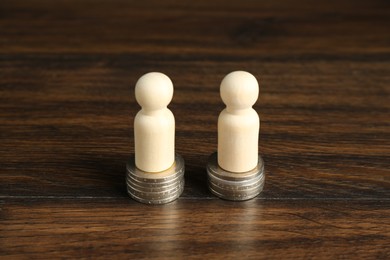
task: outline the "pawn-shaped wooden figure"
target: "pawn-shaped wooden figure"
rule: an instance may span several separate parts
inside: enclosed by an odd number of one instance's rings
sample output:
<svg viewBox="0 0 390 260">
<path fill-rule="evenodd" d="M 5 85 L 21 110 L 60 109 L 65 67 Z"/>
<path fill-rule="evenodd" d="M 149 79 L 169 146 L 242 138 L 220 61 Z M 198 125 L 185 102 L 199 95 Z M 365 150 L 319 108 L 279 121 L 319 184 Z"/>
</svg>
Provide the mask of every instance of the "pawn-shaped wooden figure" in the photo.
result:
<svg viewBox="0 0 390 260">
<path fill-rule="evenodd" d="M 127 173 L 126 177 L 128 193 L 131 197 L 140 202 L 150 204 L 162 204 L 170 202 L 178 198 L 184 190 L 184 161 L 182 157 L 175 153 L 175 120 L 173 114 L 167 107 L 171 101 L 173 96 L 173 85 L 171 80 L 166 75 L 156 72 L 152 72 L 144 75 L 137 81 L 135 89 L 135 96 L 137 101 L 142 108 L 137 114 L 134 121 L 134 129 L 135 159 L 131 159 L 127 165 Z"/>
<path fill-rule="evenodd" d="M 250 73 L 243 71 L 236 71 L 227 75 L 221 82 L 220 90 L 221 98 L 227 107 L 220 113 L 218 121 L 218 151 L 211 156 L 207 167 L 208 175 L 208 183 L 210 191 L 217 196 L 229 200 L 247 200 L 255 197 L 262 191 L 264 183 L 264 166 L 262 158 L 258 153 L 258 142 L 260 123 L 259 117 L 257 113 L 252 107 L 257 100 L 259 89 L 258 83 L 255 77 Z"/>
</svg>

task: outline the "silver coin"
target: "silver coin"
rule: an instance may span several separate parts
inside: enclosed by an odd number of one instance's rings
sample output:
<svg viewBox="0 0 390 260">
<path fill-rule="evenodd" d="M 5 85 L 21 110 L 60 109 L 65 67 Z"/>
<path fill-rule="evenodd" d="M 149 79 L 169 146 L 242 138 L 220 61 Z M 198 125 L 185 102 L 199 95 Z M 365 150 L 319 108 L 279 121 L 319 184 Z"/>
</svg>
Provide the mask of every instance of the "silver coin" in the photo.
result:
<svg viewBox="0 0 390 260">
<path fill-rule="evenodd" d="M 212 182 L 216 184 L 222 188 L 233 189 L 247 189 L 259 185 L 259 183 L 263 177 L 263 175 L 256 176 L 251 180 L 245 180 L 243 181 L 239 180 L 235 181 L 225 180 L 221 178 L 215 177 L 214 175 L 210 174 L 208 176 L 209 182 Z"/>
<path fill-rule="evenodd" d="M 218 192 L 233 193 L 239 194 L 240 193 L 245 193 L 250 194 L 255 192 L 262 188 L 262 185 L 258 185 L 247 189 L 228 188 L 228 189 L 221 187 L 214 183 L 210 182 L 209 181 L 208 185 L 215 190 L 220 191 Z"/>
<path fill-rule="evenodd" d="M 176 178 L 177 175 L 184 174 L 185 169 L 184 166 L 184 161 L 182 157 L 178 154 L 175 154 L 175 161 L 173 165 L 168 169 L 164 171 L 160 172 L 154 173 L 145 172 L 139 169 L 135 166 L 135 158 L 133 157 L 129 160 L 126 166 L 127 172 L 127 174 L 130 174 L 133 178 L 138 180 L 142 182 L 152 182 L 150 183 L 166 182 Z"/>
<path fill-rule="evenodd" d="M 184 189 L 184 184 L 179 191 L 178 189 L 178 192 L 174 194 L 170 197 L 163 198 L 159 199 L 151 199 L 139 197 L 129 192 L 130 197 L 139 202 L 146 204 L 164 204 L 169 203 L 179 198 L 182 193 Z"/>
<path fill-rule="evenodd" d="M 185 169 L 183 157 L 177 154 L 175 156 L 175 162 L 170 168 L 165 171 L 154 173 L 147 173 L 135 167 L 134 157 L 127 164 L 126 182 L 128 194 L 134 199 L 142 203 L 151 204 L 162 204 L 170 202 L 178 198 L 182 193 L 184 189 L 184 173 Z"/>
<path fill-rule="evenodd" d="M 126 177 L 127 181 L 135 184 L 140 186 L 155 187 L 159 187 L 163 186 L 170 185 L 177 182 L 181 179 L 183 178 L 183 171 L 181 171 L 174 174 L 176 174 L 175 176 L 177 177 L 167 180 L 168 181 L 151 182 L 148 180 L 143 180 L 143 181 L 135 177 L 130 173 L 126 174 Z"/>
<path fill-rule="evenodd" d="M 219 197 L 226 199 L 235 200 L 244 200 L 256 197 L 262 190 L 264 185 L 260 185 L 250 190 L 232 190 L 220 189 L 217 185 L 216 187 L 213 183 L 209 183 L 209 188 L 212 192 L 213 193 Z"/>
<path fill-rule="evenodd" d="M 235 201 L 241 201 L 253 199 L 255 197 L 260 194 L 261 190 L 258 191 L 258 192 L 250 194 L 241 193 L 237 194 L 233 193 L 228 193 L 224 192 L 222 193 L 213 189 L 209 187 L 210 191 L 215 195 L 223 199 Z"/>
<path fill-rule="evenodd" d="M 183 180 L 175 184 L 168 187 L 163 187 L 157 190 L 155 188 L 151 189 L 144 188 L 140 188 L 130 184 L 130 185 L 127 186 L 130 191 L 138 196 L 148 197 L 151 198 L 165 196 L 165 197 L 169 196 L 173 193 L 180 189 L 181 186 L 184 185 L 184 178 Z"/>
<path fill-rule="evenodd" d="M 159 197 L 163 196 L 168 197 L 173 193 L 177 192 L 184 184 L 184 180 L 181 181 L 173 186 L 167 188 L 163 187 L 163 188 L 157 191 L 153 190 L 148 190 L 136 189 L 138 188 L 130 185 L 127 186 L 132 192 L 138 196 L 151 197 L 149 198 Z"/>
<path fill-rule="evenodd" d="M 217 153 L 213 153 L 210 157 L 207 167 L 208 177 L 208 186 L 211 192 L 215 195 L 219 197 L 224 199 L 237 201 L 244 200 L 248 200 L 253 198 L 257 196 L 263 189 L 265 176 L 264 173 L 264 163 L 260 155 L 259 156 L 258 165 L 252 170 L 247 172 L 241 173 L 228 172 L 219 167 L 217 160 Z"/>
<path fill-rule="evenodd" d="M 129 186 L 127 187 L 128 191 L 128 193 L 132 196 L 146 200 L 154 201 L 155 200 L 162 200 L 173 197 L 177 196 L 177 194 L 181 193 L 183 189 L 184 185 L 184 182 L 180 184 L 175 188 L 168 192 L 155 193 L 143 192 L 136 191 L 130 187 Z"/>
<path fill-rule="evenodd" d="M 233 197 L 254 197 L 258 195 L 262 190 L 263 189 L 263 185 L 259 185 L 251 189 L 245 190 L 223 189 L 219 187 L 213 183 L 209 183 L 209 189 L 214 191 L 220 194 L 224 194 L 224 196 Z"/>
<path fill-rule="evenodd" d="M 259 175 L 259 172 L 263 172 L 264 170 L 264 164 L 263 160 L 259 154 L 259 156 L 258 163 L 255 168 L 249 171 L 240 173 L 232 172 L 227 171 L 223 169 L 218 165 L 217 154 L 216 152 L 211 155 L 209 159 L 209 163 L 207 165 L 207 171 L 217 178 L 219 178 L 223 179 L 227 181 L 235 181 L 254 180 L 252 179 Z"/>
<path fill-rule="evenodd" d="M 156 185 L 151 186 L 147 185 L 143 185 L 142 183 L 138 183 L 132 182 L 128 180 L 126 182 L 127 185 L 138 191 L 151 192 L 159 192 L 163 191 L 168 190 L 174 187 L 184 179 L 182 178 L 181 178 L 176 181 L 177 182 L 170 183 L 166 185 L 154 186 Z"/>
</svg>

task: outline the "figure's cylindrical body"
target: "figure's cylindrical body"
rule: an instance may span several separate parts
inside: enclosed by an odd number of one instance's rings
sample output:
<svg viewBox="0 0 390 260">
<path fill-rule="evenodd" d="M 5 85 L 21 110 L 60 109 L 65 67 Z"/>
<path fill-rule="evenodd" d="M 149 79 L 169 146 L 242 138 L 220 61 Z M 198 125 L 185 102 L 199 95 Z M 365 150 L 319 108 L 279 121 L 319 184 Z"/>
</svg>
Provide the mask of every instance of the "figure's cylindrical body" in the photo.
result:
<svg viewBox="0 0 390 260">
<path fill-rule="evenodd" d="M 254 198 L 262 191 L 264 183 L 264 166 L 262 158 L 258 153 L 258 145 L 260 124 L 260 120 L 258 114 L 252 107 L 258 98 L 259 88 L 256 78 L 250 73 L 243 71 L 234 71 L 225 76 L 220 85 L 220 91 L 221 97 L 226 107 L 220 114 L 218 120 L 218 151 L 210 156 L 207 166 L 208 186 L 210 191 L 215 195 L 224 199 L 236 201 L 242 201 Z"/>
<path fill-rule="evenodd" d="M 136 167 L 141 170 L 147 172 L 160 172 L 168 169 L 173 165 L 175 158 L 175 120 L 173 114 L 168 108 L 165 108 L 160 110 L 151 112 L 147 112 L 143 110 L 139 111 L 136 116 L 134 122 L 135 161 Z"/>
<path fill-rule="evenodd" d="M 137 114 L 134 120 L 134 134 L 135 156 L 129 160 L 126 166 L 126 182 L 128 194 L 135 200 L 142 203 L 151 204 L 165 204 L 177 199 L 183 192 L 185 183 L 184 176 L 185 166 L 183 158 L 175 152 L 175 119 L 173 114 L 167 107 L 171 101 L 173 96 L 173 84 L 169 77 L 162 73 L 156 72 L 150 72 L 139 78 L 135 87 L 135 97 L 138 103 L 142 108 Z"/>
<path fill-rule="evenodd" d="M 218 120 L 218 163 L 221 168 L 227 171 L 234 172 L 245 172 L 254 169 L 258 163 L 258 142 L 260 122 L 258 115 L 254 109 L 250 108 L 241 111 L 238 113 L 229 113 L 225 108 L 221 113 Z"/>
</svg>

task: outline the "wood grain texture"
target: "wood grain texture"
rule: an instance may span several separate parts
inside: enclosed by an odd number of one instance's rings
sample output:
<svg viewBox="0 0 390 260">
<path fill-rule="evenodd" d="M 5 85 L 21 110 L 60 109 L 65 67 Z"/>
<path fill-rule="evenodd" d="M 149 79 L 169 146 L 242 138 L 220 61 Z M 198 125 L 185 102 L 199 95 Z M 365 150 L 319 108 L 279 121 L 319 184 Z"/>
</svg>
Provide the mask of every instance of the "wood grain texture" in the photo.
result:
<svg viewBox="0 0 390 260">
<path fill-rule="evenodd" d="M 142 258 L 160 256 L 170 258 L 202 257 L 295 258 L 389 258 L 390 138 L 390 5 L 385 1 L 328 1 L 320 3 L 308 1 L 155 1 L 92 1 L 2 0 L 0 7 L 0 256 L 9 258 L 92 257 Z M 133 152 L 133 119 L 139 108 L 133 94 L 135 82 L 143 74 L 150 71 L 160 71 L 169 75 L 175 86 L 174 98 L 170 106 L 176 118 L 176 149 L 186 160 L 186 184 L 184 194 L 177 202 L 159 207 L 149 207 L 131 201 L 126 194 L 124 175 L 126 161 Z M 232 203 L 216 199 L 207 190 L 205 166 L 209 155 L 217 149 L 217 116 L 224 107 L 219 96 L 219 85 L 224 75 L 234 70 L 248 70 L 260 80 L 260 97 L 255 107 L 261 118 L 259 150 L 265 161 L 266 179 L 264 191 L 256 200 L 243 203 Z"/>
<path fill-rule="evenodd" d="M 206 200 L 183 199 L 163 207 L 142 205 L 126 199 L 120 198 L 114 200 L 54 200 L 49 203 L 40 201 L 22 200 L 6 202 L 3 206 L 0 238 L 4 238 L 3 253 L 11 257 L 20 257 L 27 253 L 32 257 L 71 257 L 79 255 L 92 258 L 109 258 L 113 256 L 123 258 L 130 254 L 133 258 L 153 258 L 157 257 L 176 258 L 190 257 L 195 258 L 220 258 L 223 254 L 233 258 L 268 258 L 277 256 L 283 258 L 364 258 L 373 257 L 386 259 L 389 255 L 390 223 L 388 216 L 390 212 L 389 201 L 320 201 L 300 200 L 286 201 L 254 200 L 241 203 L 226 202 L 218 199 Z"/>
</svg>

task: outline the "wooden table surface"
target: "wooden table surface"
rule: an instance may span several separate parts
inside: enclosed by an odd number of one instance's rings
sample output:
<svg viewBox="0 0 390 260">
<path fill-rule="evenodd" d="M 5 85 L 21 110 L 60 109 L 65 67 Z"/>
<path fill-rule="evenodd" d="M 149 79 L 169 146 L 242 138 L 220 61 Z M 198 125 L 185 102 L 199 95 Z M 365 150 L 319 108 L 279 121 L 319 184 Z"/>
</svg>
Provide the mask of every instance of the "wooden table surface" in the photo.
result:
<svg viewBox="0 0 390 260">
<path fill-rule="evenodd" d="M 151 1 L 1 0 L 0 5 L 0 258 L 132 258 L 152 257 L 175 258 L 342 258 L 349 259 L 390 258 L 390 5 L 388 1 L 253 1 L 249 0 Z M 132 201 L 125 192 L 125 162 L 134 153 L 133 120 L 139 108 L 134 97 L 134 84 L 141 75 L 151 71 L 160 71 L 170 76 L 176 89 L 170 108 L 176 116 L 176 149 L 186 160 L 186 187 L 181 199 L 165 206 L 148 206 Z M 211 195 L 207 188 L 205 167 L 208 157 L 217 147 L 217 117 L 223 106 L 219 96 L 219 84 L 224 75 L 235 70 L 248 70 L 260 80 L 260 98 L 254 106 L 261 118 L 259 150 L 265 161 L 266 180 L 264 191 L 255 199 L 245 202 L 223 201 Z"/>
</svg>

